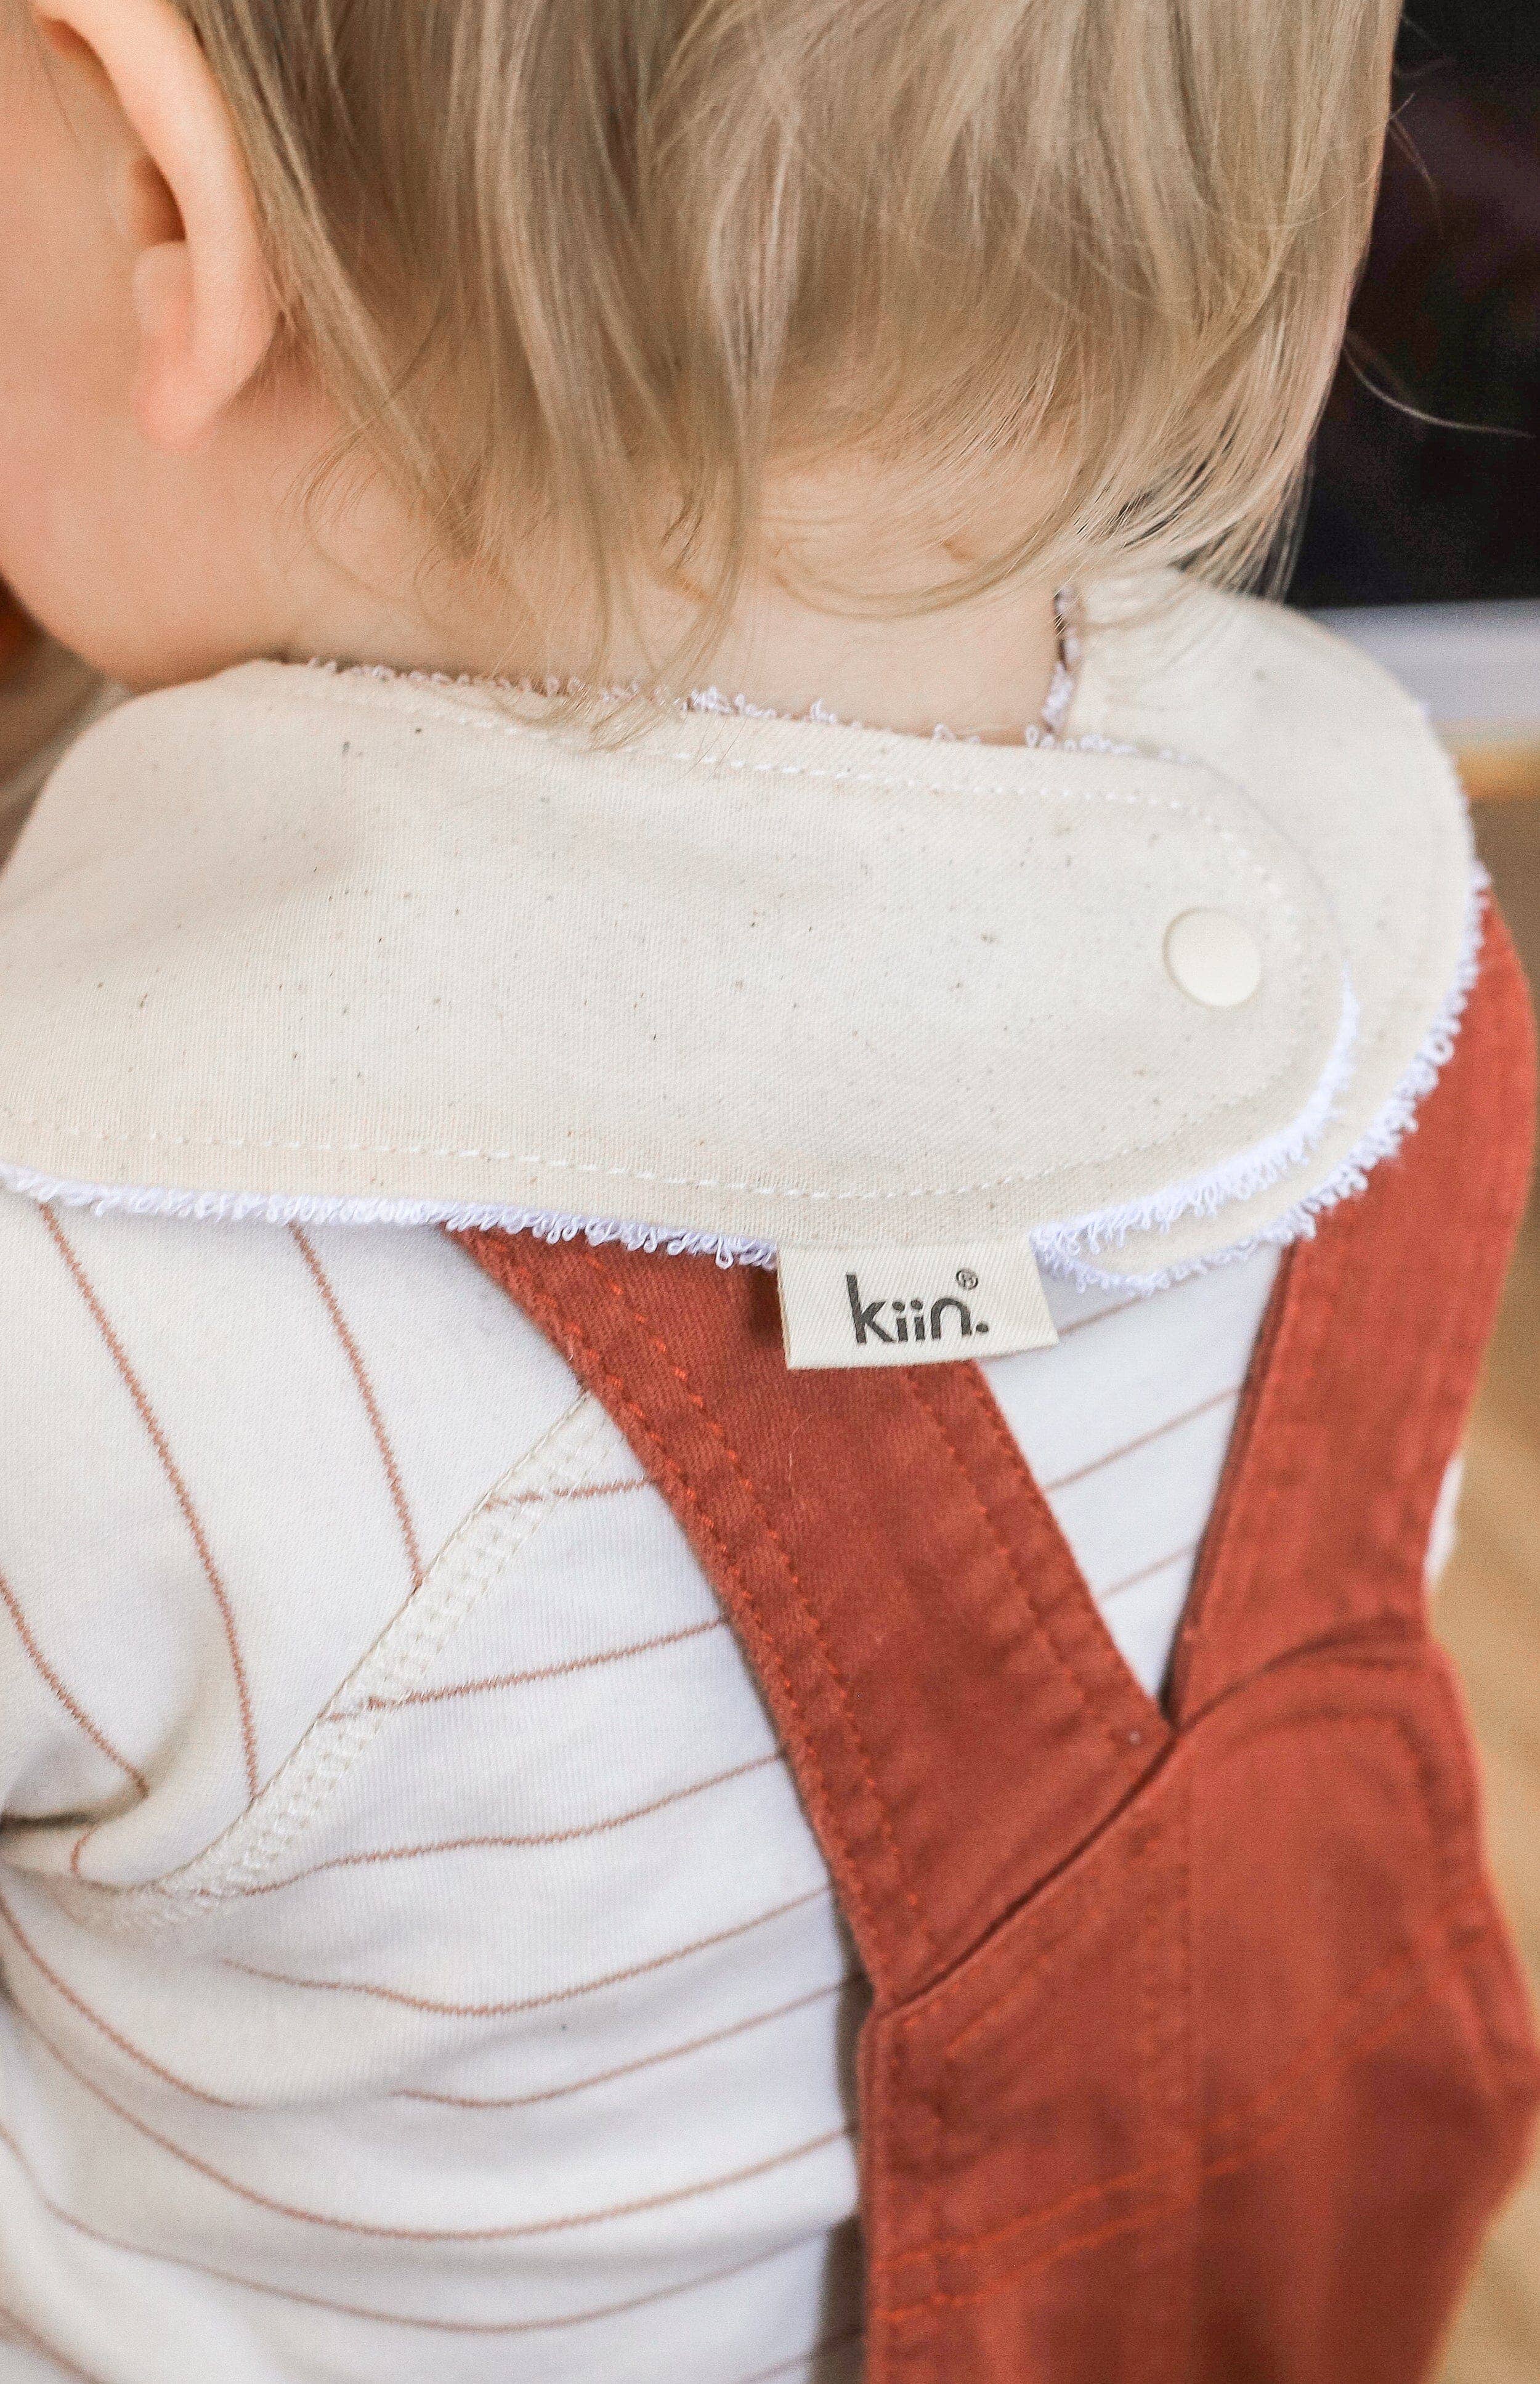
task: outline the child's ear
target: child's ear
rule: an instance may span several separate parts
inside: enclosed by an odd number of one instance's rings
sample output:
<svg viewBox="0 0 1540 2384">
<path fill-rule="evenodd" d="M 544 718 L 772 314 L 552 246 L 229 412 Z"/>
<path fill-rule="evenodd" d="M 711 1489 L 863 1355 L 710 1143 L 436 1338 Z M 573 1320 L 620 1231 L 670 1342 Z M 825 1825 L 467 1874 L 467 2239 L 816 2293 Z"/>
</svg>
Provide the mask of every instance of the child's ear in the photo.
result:
<svg viewBox="0 0 1540 2384">
<path fill-rule="evenodd" d="M 168 0 L 34 0 L 40 29 L 66 67 L 104 78 L 124 123 L 121 151 L 113 160 L 112 212 L 129 243 L 139 346 L 132 405 L 143 435 L 166 450 L 186 451 L 201 443 L 257 370 L 276 337 L 279 312 L 265 258 L 251 184 L 229 111 L 194 33 Z"/>
</svg>

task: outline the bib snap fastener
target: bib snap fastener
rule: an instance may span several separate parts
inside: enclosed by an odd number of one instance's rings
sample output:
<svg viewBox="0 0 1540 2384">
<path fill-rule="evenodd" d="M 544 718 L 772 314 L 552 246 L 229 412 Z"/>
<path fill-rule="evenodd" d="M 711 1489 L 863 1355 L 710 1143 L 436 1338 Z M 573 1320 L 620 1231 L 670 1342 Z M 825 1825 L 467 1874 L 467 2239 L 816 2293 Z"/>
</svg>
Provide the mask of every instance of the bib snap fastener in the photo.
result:
<svg viewBox="0 0 1540 2384">
<path fill-rule="evenodd" d="M 1241 1006 L 1256 993 L 1262 978 L 1262 953 L 1256 936 L 1241 920 L 1218 910 L 1196 909 L 1179 915 L 1168 928 L 1164 942 L 1164 962 L 1174 982 L 1189 998 L 1208 1008 L 1226 1009 Z"/>
</svg>

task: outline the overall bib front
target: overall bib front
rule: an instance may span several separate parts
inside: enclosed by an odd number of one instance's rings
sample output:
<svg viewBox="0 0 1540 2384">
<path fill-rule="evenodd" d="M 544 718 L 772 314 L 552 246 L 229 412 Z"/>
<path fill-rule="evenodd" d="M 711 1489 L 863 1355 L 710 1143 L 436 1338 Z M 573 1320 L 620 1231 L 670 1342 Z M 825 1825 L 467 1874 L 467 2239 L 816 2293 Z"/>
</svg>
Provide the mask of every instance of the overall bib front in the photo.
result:
<svg viewBox="0 0 1540 2384">
<path fill-rule="evenodd" d="M 1448 1666 L 1427 1633 L 1423 1570 L 1436 1496 L 1463 1429 L 1527 1185 L 1534 1075 L 1528 1000 L 1497 918 L 1457 1047 L 1404 1149 L 1287 1254 L 1258 1348 L 1164 1704 L 1150 1700 L 1128 1672 L 978 1369 L 965 1364 L 880 1372 L 787 1372 L 769 1277 L 709 1260 L 481 1233 L 462 1238 L 614 1417 L 691 1539 L 771 1708 L 874 1993 L 859 2063 L 869 2384 L 1409 2384 L 1426 2374 L 1483 2229 L 1524 2160 L 1540 2075 L 1522 1986 L 1485 1875 L 1472 1760 Z"/>
</svg>

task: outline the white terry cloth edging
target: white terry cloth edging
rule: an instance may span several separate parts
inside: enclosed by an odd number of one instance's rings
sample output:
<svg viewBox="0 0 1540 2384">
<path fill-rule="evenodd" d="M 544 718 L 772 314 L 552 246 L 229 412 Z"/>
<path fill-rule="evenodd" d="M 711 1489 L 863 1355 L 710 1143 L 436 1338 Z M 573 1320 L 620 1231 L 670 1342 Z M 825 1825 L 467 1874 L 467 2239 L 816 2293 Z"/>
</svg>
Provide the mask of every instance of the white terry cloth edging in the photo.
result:
<svg viewBox="0 0 1540 2384">
<path fill-rule="evenodd" d="M 112 1186 L 57 1177 L 0 1163 L 0 1185 L 43 1203 L 88 1208 L 95 1214 L 119 1213 L 233 1222 L 252 1220 L 286 1225 L 326 1223 L 439 1225 L 449 1230 L 524 1231 L 551 1243 L 585 1236 L 596 1247 L 621 1241 L 628 1249 L 680 1255 L 714 1255 L 721 1264 L 749 1263 L 774 1268 L 778 1246 L 769 1241 L 645 1223 L 493 1204 L 442 1203 L 368 1198 L 203 1192 L 166 1186 Z M 1099 1249 L 1138 1230 L 1159 1230 L 1187 1215 L 1214 1216 L 1230 1202 L 1265 1189 L 1291 1168 L 1302 1167 L 1321 1137 L 1350 1077 L 1359 1012 L 1349 979 L 1344 975 L 1340 1025 L 1324 1071 L 1303 1111 L 1287 1127 L 1201 1177 L 1160 1190 L 1147 1198 L 1035 1230 L 1029 1238 L 1041 1263 L 1051 1273 L 1079 1281 L 1078 1251 Z M 1086 1282 L 1111 1281 L 1091 1271 Z"/>
<path fill-rule="evenodd" d="M 1249 1198 L 1276 1183 L 1288 1170 L 1302 1167 L 1319 1142 L 1350 1078 L 1359 1029 L 1359 1009 L 1349 978 L 1344 975 L 1341 1024 L 1325 1068 L 1306 1107 L 1290 1125 L 1201 1177 L 1057 1224 L 1037 1228 L 1032 1236 L 1034 1249 L 1051 1272 L 1072 1276 L 1080 1254 L 1120 1244 L 1130 1233 L 1163 1230 L 1189 1215 L 1212 1217 L 1232 1202 Z"/>
<path fill-rule="evenodd" d="M 98 1215 L 116 1213 L 214 1222 L 256 1222 L 281 1225 L 310 1224 L 438 1226 L 451 1232 L 478 1230 L 525 1233 L 553 1244 L 585 1237 L 595 1247 L 619 1242 L 630 1250 L 714 1256 L 723 1267 L 742 1262 L 773 1270 L 777 1260 L 776 1246 L 765 1241 L 645 1223 L 496 1204 L 470 1204 L 353 1197 L 194 1191 L 172 1186 L 117 1186 L 60 1177 L 0 1163 L 0 1185 L 40 1203 L 86 1209 Z"/>
<path fill-rule="evenodd" d="M 1333 1113 L 1350 1074 L 1358 1012 L 1349 981 L 1345 980 L 1341 1027 L 1325 1072 L 1304 1112 L 1291 1127 L 1195 1183 L 1175 1186 L 1145 1200 L 1036 1229 L 1029 1238 L 1044 1273 L 1086 1290 L 1152 1292 L 1255 1251 L 1312 1236 L 1320 1215 L 1364 1188 L 1373 1167 L 1398 1151 L 1454 1049 L 1468 1000 L 1479 974 L 1490 880 L 1479 864 L 1472 873 L 1460 968 L 1418 1052 L 1369 1128 L 1335 1170 L 1260 1235 L 1156 1273 L 1126 1273 L 1094 1262 L 1094 1255 L 1136 1232 L 1162 1229 L 1187 1214 L 1213 1215 L 1304 1164 Z M 551 1244 L 585 1238 L 595 1248 L 618 1242 L 630 1251 L 714 1256 L 720 1265 L 746 1264 L 774 1270 L 778 1251 L 770 1242 L 642 1222 L 487 1204 L 204 1192 L 161 1186 L 115 1186 L 55 1177 L 0 1163 L 0 1184 L 34 1200 L 111 1213 L 281 1224 L 381 1224 L 529 1234 Z"/>
<path fill-rule="evenodd" d="M 1319 1216 L 1364 1189 L 1375 1164 L 1397 1154 L 1408 1134 L 1416 1131 L 1418 1111 L 1452 1054 L 1469 999 L 1479 975 L 1490 890 L 1488 873 L 1478 863 L 1472 871 L 1460 964 L 1444 1000 L 1412 1062 L 1363 1135 L 1320 1185 L 1309 1190 L 1261 1232 L 1217 1251 L 1153 1273 L 1124 1273 L 1093 1263 L 1082 1254 L 1104 1246 L 1099 1221 L 1075 1221 L 1032 1237 L 1043 1271 L 1070 1281 L 1082 1290 L 1156 1291 L 1268 1246 L 1281 1248 L 1314 1235 Z M 1152 1220 L 1136 1214 L 1120 1221 L 1121 1233 L 1141 1230 Z M 1244 1198 L 1251 1186 L 1246 1186 L 1232 1197 Z M 1154 1222 L 1168 1223 L 1180 1211 Z"/>
</svg>

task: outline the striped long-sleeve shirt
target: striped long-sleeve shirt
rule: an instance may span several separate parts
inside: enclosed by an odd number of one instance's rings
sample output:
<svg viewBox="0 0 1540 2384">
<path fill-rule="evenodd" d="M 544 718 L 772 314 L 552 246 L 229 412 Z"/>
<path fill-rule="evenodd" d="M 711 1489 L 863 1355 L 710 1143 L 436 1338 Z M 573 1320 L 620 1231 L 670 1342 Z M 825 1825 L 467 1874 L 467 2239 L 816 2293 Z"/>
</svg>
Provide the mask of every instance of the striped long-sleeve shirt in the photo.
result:
<svg viewBox="0 0 1540 2384">
<path fill-rule="evenodd" d="M 1161 1682 L 1280 1247 L 1393 1152 L 1451 1046 L 1480 934 L 1459 795 L 1420 718 L 1362 663 L 1260 608 L 1195 598 L 1176 650 L 1149 605 L 1094 623 L 1063 744 L 978 749 L 803 723 L 659 715 L 617 751 L 504 692 L 258 665 L 125 706 L 88 731 L 48 782 L 0 885 L 0 2377 L 127 2384 L 848 2384 L 860 2371 L 853 2044 L 865 1991 L 825 1866 L 751 1673 L 679 1529 L 613 1423 L 440 1223 L 625 1234 L 763 1264 L 788 1248 L 1008 1247 L 1021 1276 L 1044 1262 L 1058 1343 L 992 1360 L 989 1379 L 1127 1660 L 1148 1688 Z"/>
<path fill-rule="evenodd" d="M 8 1831 L 0 1886 L 0 2277 L 8 2317 L 99 2378 L 436 2378 L 731 2384 L 856 2373 L 856 2165 L 848 2056 L 864 1988 L 764 1707 L 684 1537 L 614 1428 L 505 1298 L 438 1232 L 85 1217 L 0 1201 L 0 1709 Z M 1269 1256 L 1146 1299 L 1054 1292 L 1060 1347 L 992 1364 L 993 1386 L 1134 1670 L 1158 1685 L 1274 1265 Z"/>
</svg>

